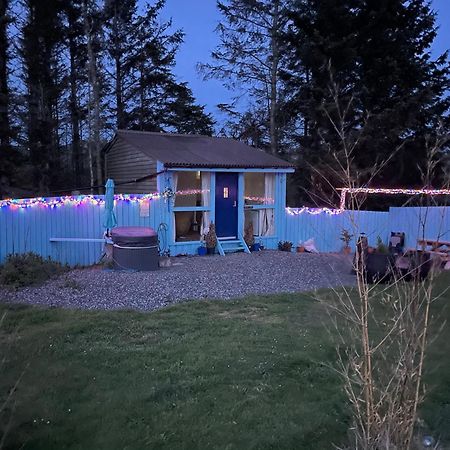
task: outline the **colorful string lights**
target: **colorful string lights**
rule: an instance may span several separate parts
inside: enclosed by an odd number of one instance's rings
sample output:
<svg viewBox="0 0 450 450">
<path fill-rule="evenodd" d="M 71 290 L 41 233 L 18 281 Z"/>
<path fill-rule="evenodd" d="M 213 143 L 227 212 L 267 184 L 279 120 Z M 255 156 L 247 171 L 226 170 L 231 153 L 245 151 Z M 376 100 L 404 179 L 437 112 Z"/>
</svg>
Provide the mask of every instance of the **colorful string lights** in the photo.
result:
<svg viewBox="0 0 450 450">
<path fill-rule="evenodd" d="M 440 195 L 450 195 L 450 189 L 427 189 L 425 188 L 421 189 L 399 188 L 361 188 L 338 188 L 341 192 L 339 208 L 335 209 L 329 208 L 311 208 L 307 207 L 295 208 L 291 208 L 287 207 L 286 210 L 289 215 L 299 215 L 305 213 L 316 215 L 323 213 L 330 215 L 335 215 L 343 213 L 345 211 L 347 194 L 360 194 L 362 193 L 367 194 L 390 195 L 429 195 L 433 196 Z"/>
<path fill-rule="evenodd" d="M 296 215 L 300 215 L 306 213 L 312 215 L 318 215 L 323 213 L 329 215 L 336 215 L 340 214 L 345 210 L 328 208 L 327 207 L 321 208 L 314 208 L 303 206 L 305 207 L 298 208 L 294 208 L 286 207 L 286 212 L 290 215 L 294 216 Z"/>
<path fill-rule="evenodd" d="M 258 202 L 262 204 L 272 204 L 274 203 L 274 199 L 269 197 L 261 197 L 245 196 L 244 199 L 245 200 L 249 201 Z"/>
<path fill-rule="evenodd" d="M 297 208 L 293 208 L 287 207 L 286 210 L 289 215 L 298 215 L 306 213 L 312 215 L 318 215 L 323 213 L 329 215 L 334 215 L 341 214 L 345 210 L 347 195 L 352 194 L 402 195 L 429 195 L 433 196 L 442 195 L 450 195 L 450 189 L 439 189 L 379 188 L 341 188 L 340 207 L 335 209 L 326 207 L 320 208 L 305 207 Z M 78 196 L 44 197 L 40 197 L 24 199 L 12 199 L 0 200 L 0 208 L 8 207 L 13 208 L 28 208 L 33 207 L 56 208 L 61 206 L 104 205 L 104 197 L 93 195 L 80 195 Z M 161 193 L 158 192 L 140 195 L 128 194 L 116 194 L 114 197 L 115 201 L 132 202 L 141 203 L 161 198 L 173 197 L 165 191 Z M 176 196 L 185 196 L 202 194 L 210 190 L 192 189 L 190 190 L 181 190 L 176 192 Z M 264 204 L 273 204 L 275 199 L 262 197 L 253 197 L 245 196 L 244 200 L 260 202 Z"/>
<path fill-rule="evenodd" d="M 40 197 L 23 199 L 12 199 L 0 200 L 0 208 L 4 207 L 21 208 L 29 208 L 35 206 L 39 206 L 49 208 L 59 207 L 64 205 L 71 206 L 78 206 L 87 204 L 92 205 L 101 205 L 105 202 L 103 196 L 89 195 L 80 195 L 78 196 L 44 197 Z M 114 197 L 115 201 L 136 202 L 140 203 L 155 199 L 161 198 L 168 199 L 174 197 L 173 191 L 167 189 L 161 193 L 153 193 L 140 195 L 126 194 L 116 194 Z M 176 196 L 189 196 L 207 193 L 210 190 L 194 189 L 182 190 L 176 192 Z M 245 197 L 246 200 L 257 201 L 264 203 L 274 203 L 274 200 L 270 198 L 254 197 Z"/>
<path fill-rule="evenodd" d="M 0 201 L 0 208 L 6 207 L 17 208 L 26 208 L 35 207 L 54 208 L 64 206 L 99 205 L 105 204 L 103 196 L 85 195 L 81 195 L 79 196 L 45 197 L 41 197 L 25 199 L 8 199 Z M 144 202 L 159 197 L 158 192 L 153 194 L 147 194 L 140 196 L 129 194 L 118 194 L 114 196 L 115 201 L 136 202 Z"/>
<path fill-rule="evenodd" d="M 365 193 L 363 194 L 394 195 L 428 195 L 432 196 L 441 195 L 450 195 L 450 189 L 430 189 L 424 188 L 420 189 L 400 188 L 365 188 L 362 187 L 358 188 L 340 188 L 341 193 L 340 204 L 340 210 L 345 210 L 346 200 L 347 194 L 358 194 Z"/>
</svg>

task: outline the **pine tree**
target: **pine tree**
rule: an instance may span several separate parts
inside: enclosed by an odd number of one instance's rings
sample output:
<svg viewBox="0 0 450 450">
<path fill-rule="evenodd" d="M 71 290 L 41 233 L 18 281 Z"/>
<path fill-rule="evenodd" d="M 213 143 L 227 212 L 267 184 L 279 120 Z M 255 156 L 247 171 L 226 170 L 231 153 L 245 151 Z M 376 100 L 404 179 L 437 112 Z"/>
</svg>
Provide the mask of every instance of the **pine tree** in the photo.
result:
<svg viewBox="0 0 450 450">
<path fill-rule="evenodd" d="M 105 0 L 104 13 L 106 35 L 105 44 L 106 50 L 111 62 L 115 107 L 116 128 L 121 129 L 126 127 L 125 108 L 128 101 L 128 91 L 131 73 L 133 68 L 130 62 L 131 55 L 133 50 L 135 32 L 134 25 L 134 19 L 136 15 L 137 4 L 136 0 Z"/>
<path fill-rule="evenodd" d="M 86 45 L 87 57 L 86 61 L 88 77 L 88 92 L 87 119 L 89 132 L 88 141 L 89 166 L 91 186 L 103 184 L 103 162 L 101 150 L 101 133 L 102 129 L 101 106 L 101 71 L 99 57 L 104 47 L 101 36 L 100 19 L 101 15 L 95 0 L 83 0 L 82 10 L 84 30 Z M 94 175 L 94 166 L 95 168 L 95 178 Z"/>
<path fill-rule="evenodd" d="M 376 161 L 391 160 L 371 182 L 386 185 L 420 185 L 419 166 L 425 164 L 425 137 L 433 132 L 441 119 L 445 122 L 450 103 L 445 93 L 449 86 L 449 67 L 446 53 L 436 60 L 430 57 L 430 47 L 436 34 L 435 17 L 427 1 L 417 0 L 406 2 L 399 0 L 304 0 L 295 2 L 291 14 L 292 23 L 287 38 L 287 52 L 290 62 L 287 72 L 291 96 L 288 110 L 293 118 L 301 117 L 304 123 L 303 132 L 298 138 L 301 143 L 301 155 L 310 171 L 308 188 L 318 192 L 328 183 L 337 184 L 336 154 L 340 144 L 332 120 L 345 110 L 344 131 L 358 137 L 358 144 L 351 158 L 359 183 L 368 182 L 373 176 L 371 169 Z M 328 180 L 320 180 L 319 170 Z"/>
<path fill-rule="evenodd" d="M 8 29 L 8 25 L 9 19 L 8 15 L 9 9 L 8 0 L 0 0 L 0 157 L 2 161 L 0 165 L 0 199 L 3 195 L 4 185 L 10 185 L 10 174 L 12 169 L 11 131 L 9 110 L 10 108 L 10 98 L 8 70 L 8 61 L 9 57 L 8 52 L 9 48 Z"/>
<path fill-rule="evenodd" d="M 236 91 L 246 90 L 248 94 L 246 108 L 258 112 L 257 116 L 264 118 L 260 128 L 265 130 L 266 144 L 273 154 L 280 152 L 280 135 L 282 131 L 281 115 L 282 91 L 280 75 L 282 64 L 282 37 L 287 21 L 287 1 L 281 0 L 233 0 L 227 3 L 218 1 L 218 7 L 223 16 L 223 20 L 216 29 L 220 37 L 220 43 L 217 49 L 212 53 L 213 63 L 200 65 L 200 68 L 207 78 L 217 78 L 223 80 L 225 85 L 231 90 Z"/>
<path fill-rule="evenodd" d="M 22 29 L 21 46 L 21 60 L 23 68 L 27 107 L 25 122 L 30 159 L 33 166 L 33 184 L 40 193 L 48 193 L 60 174 L 59 167 L 58 142 L 58 110 L 60 93 L 62 88 L 59 55 L 62 34 L 61 20 L 62 2 L 58 0 L 24 0 L 24 5 L 26 12 L 26 20 Z"/>
<path fill-rule="evenodd" d="M 83 17 L 82 0 L 73 0 L 66 3 L 64 9 L 66 20 L 66 44 L 68 52 L 68 75 L 67 83 L 69 92 L 67 105 L 71 132 L 70 136 L 71 156 L 71 165 L 73 172 L 74 187 L 82 186 L 84 168 L 83 159 L 83 147 L 81 131 L 84 114 L 81 94 L 84 86 L 87 80 L 86 67 L 86 49 Z"/>
<path fill-rule="evenodd" d="M 211 134 L 213 122 L 210 116 L 205 113 L 202 106 L 197 105 L 191 91 L 186 83 L 177 82 L 172 71 L 175 64 L 175 57 L 179 46 L 183 40 L 183 33 L 179 30 L 171 31 L 172 21 L 161 22 L 159 15 L 164 4 L 162 0 L 157 2 L 152 6 L 148 6 L 143 14 L 134 14 L 128 17 L 132 22 L 127 28 L 131 30 L 127 36 L 128 53 L 122 55 L 123 65 L 125 69 L 126 81 L 122 83 L 122 95 L 126 102 L 126 107 L 122 113 L 123 126 L 130 128 L 147 131 L 174 131 L 182 133 L 196 133 Z"/>
<path fill-rule="evenodd" d="M 167 120 L 166 118 L 167 125 L 170 129 L 183 134 L 193 134 L 212 135 L 214 122 L 210 115 L 205 113 L 204 107 L 197 104 L 191 90 L 186 83 L 178 83 L 172 83 L 173 100 L 169 102 L 168 106 L 169 110 Z"/>
</svg>

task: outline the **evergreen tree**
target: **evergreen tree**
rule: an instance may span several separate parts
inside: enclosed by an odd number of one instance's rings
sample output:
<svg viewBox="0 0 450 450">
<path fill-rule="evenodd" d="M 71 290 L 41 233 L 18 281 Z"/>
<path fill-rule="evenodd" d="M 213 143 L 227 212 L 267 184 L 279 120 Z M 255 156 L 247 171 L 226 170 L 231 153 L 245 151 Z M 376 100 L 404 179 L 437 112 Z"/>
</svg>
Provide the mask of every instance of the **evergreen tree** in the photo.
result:
<svg viewBox="0 0 450 450">
<path fill-rule="evenodd" d="M 309 174 L 309 187 L 313 192 L 326 191 L 326 183 L 338 184 L 336 157 L 340 144 L 334 125 L 338 122 L 338 116 L 345 112 L 343 129 L 347 134 L 357 136 L 358 143 L 352 156 L 353 170 L 361 184 L 371 179 L 374 161 L 391 160 L 376 177 L 373 183 L 396 186 L 421 184 L 419 166 L 425 163 L 425 140 L 437 127 L 441 119 L 447 128 L 449 101 L 446 91 L 449 87 L 449 66 L 446 53 L 436 60 L 431 59 L 430 47 L 436 34 L 435 17 L 427 1 L 421 0 L 302 0 L 294 2 L 291 14 L 292 21 L 287 38 L 286 52 L 290 61 L 286 76 L 289 81 L 291 96 L 288 110 L 293 118 L 301 116 L 304 124 L 303 131 L 299 137 L 302 157 L 312 169 Z M 328 180 L 320 179 L 319 170 Z"/>
<path fill-rule="evenodd" d="M 172 83 L 173 98 L 168 105 L 169 109 L 166 121 L 169 128 L 170 129 L 183 134 L 193 134 L 212 135 L 214 122 L 210 115 L 205 113 L 204 107 L 197 104 L 191 90 L 186 83 Z"/>
<path fill-rule="evenodd" d="M 136 14 L 137 4 L 136 0 L 105 0 L 104 13 L 106 34 L 105 45 L 108 56 L 109 56 L 113 82 L 113 96 L 115 100 L 115 108 L 116 128 L 121 129 L 126 127 L 125 116 L 125 106 L 129 99 L 128 88 L 131 81 L 130 78 L 133 67 L 130 61 L 135 43 L 136 31 L 134 27 L 134 19 Z"/>
<path fill-rule="evenodd" d="M 109 52 L 113 59 L 115 85 L 114 92 L 118 106 L 122 102 L 122 107 L 117 109 L 117 122 L 121 127 L 149 131 L 175 131 L 185 133 L 212 133 L 212 120 L 204 111 L 203 107 L 197 105 L 191 91 L 186 84 L 177 82 L 172 71 L 175 64 L 176 52 L 183 39 L 183 33 L 179 30 L 171 32 L 172 21 L 161 22 L 159 16 L 160 12 L 164 5 L 164 1 L 160 0 L 152 6 L 148 5 L 143 15 L 137 13 L 135 3 L 131 2 L 127 14 L 120 15 L 120 24 L 115 27 L 119 31 L 121 46 L 113 45 Z M 118 34 L 116 30 L 109 39 L 110 42 L 114 42 L 113 35 Z"/>
<path fill-rule="evenodd" d="M 13 168 L 12 163 L 11 134 L 10 117 L 9 113 L 10 105 L 10 93 L 8 83 L 9 79 L 8 72 L 8 63 L 9 57 L 8 52 L 9 48 L 8 29 L 8 24 L 9 20 L 8 13 L 9 11 L 8 0 L 0 0 L 0 157 L 2 161 L 0 165 L 0 199 L 3 194 L 5 187 L 10 184 L 11 173 Z"/>
<path fill-rule="evenodd" d="M 282 38 L 287 22 L 287 0 L 232 0 L 226 3 L 218 0 L 218 7 L 224 19 L 217 28 L 220 39 L 220 43 L 217 49 L 212 53 L 213 63 L 199 66 L 207 78 L 217 78 L 223 80 L 225 85 L 231 90 L 246 91 L 250 95 L 245 99 L 249 102 L 245 107 L 253 111 L 258 111 L 257 116 L 264 118 L 258 127 L 265 132 L 265 144 L 273 154 L 280 152 L 280 141 L 283 130 L 281 117 L 283 100 L 280 74 L 282 66 Z"/>
<path fill-rule="evenodd" d="M 82 100 L 82 92 L 87 80 L 86 65 L 86 48 L 83 17 L 83 8 L 82 0 L 73 0 L 64 4 L 64 11 L 66 19 L 65 24 L 66 45 L 68 52 L 68 74 L 67 78 L 68 94 L 68 98 L 67 107 L 69 116 L 70 130 L 70 147 L 71 155 L 70 159 L 73 176 L 74 186 L 81 186 L 83 184 L 83 174 L 84 170 L 83 157 L 83 146 L 81 130 L 83 120 L 85 116 Z"/>
<path fill-rule="evenodd" d="M 101 97 L 102 91 L 102 67 L 100 63 L 102 51 L 104 47 L 101 30 L 101 13 L 95 0 L 83 0 L 82 9 L 84 32 L 86 43 L 86 61 L 88 77 L 88 94 L 87 113 L 88 139 L 87 148 L 88 146 L 89 166 L 91 186 L 103 184 L 103 162 L 101 150 L 102 146 L 101 135 L 103 124 L 101 111 L 102 107 Z M 95 178 L 94 175 L 94 166 L 95 168 Z"/>
<path fill-rule="evenodd" d="M 62 87 L 59 55 L 62 31 L 61 20 L 62 2 L 58 0 L 24 0 L 26 15 L 25 23 L 22 30 L 21 45 L 21 61 L 23 66 L 24 82 L 26 89 L 27 110 L 24 124 L 27 131 L 27 139 L 31 162 L 33 166 L 33 184 L 40 193 L 48 193 L 50 189 L 55 186 L 55 181 L 59 175 L 58 134 L 58 115 L 59 99 Z"/>
</svg>

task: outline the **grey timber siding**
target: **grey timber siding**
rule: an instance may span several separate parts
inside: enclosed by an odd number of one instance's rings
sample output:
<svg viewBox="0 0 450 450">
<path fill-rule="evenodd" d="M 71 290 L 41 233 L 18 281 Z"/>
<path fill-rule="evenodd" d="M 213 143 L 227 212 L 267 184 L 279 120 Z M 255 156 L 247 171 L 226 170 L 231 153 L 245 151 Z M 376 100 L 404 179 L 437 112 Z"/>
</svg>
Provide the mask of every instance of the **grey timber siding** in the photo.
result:
<svg viewBox="0 0 450 450">
<path fill-rule="evenodd" d="M 106 172 L 107 178 L 113 179 L 116 184 L 134 179 L 137 179 L 157 172 L 156 166 L 156 162 L 146 155 L 125 142 L 124 140 L 119 137 L 112 144 L 106 155 Z M 115 192 L 126 194 L 130 193 L 143 194 L 157 191 L 157 177 L 139 182 L 116 186 Z"/>
</svg>

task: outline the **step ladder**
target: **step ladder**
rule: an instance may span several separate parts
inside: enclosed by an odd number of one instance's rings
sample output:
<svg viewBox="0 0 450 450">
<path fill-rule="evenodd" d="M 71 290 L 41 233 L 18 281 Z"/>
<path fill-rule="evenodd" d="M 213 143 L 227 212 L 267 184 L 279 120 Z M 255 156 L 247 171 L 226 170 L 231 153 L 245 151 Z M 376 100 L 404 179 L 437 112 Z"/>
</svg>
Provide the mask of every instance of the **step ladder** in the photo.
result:
<svg viewBox="0 0 450 450">
<path fill-rule="evenodd" d="M 218 238 L 217 242 L 217 246 L 220 256 L 224 256 L 228 253 L 242 252 L 247 253 L 251 253 L 247 245 L 242 237 L 238 238 Z"/>
</svg>

